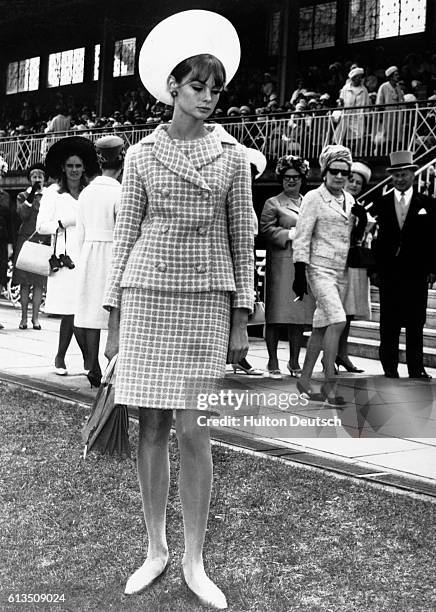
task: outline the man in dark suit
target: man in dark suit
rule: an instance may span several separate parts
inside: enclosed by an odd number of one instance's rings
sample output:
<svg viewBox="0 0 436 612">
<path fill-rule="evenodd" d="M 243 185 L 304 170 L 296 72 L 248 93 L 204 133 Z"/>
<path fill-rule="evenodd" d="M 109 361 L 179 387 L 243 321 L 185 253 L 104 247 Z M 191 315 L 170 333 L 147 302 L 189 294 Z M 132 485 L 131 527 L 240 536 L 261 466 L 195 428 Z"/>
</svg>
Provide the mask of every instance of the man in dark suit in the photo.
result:
<svg viewBox="0 0 436 612">
<path fill-rule="evenodd" d="M 406 360 L 410 378 L 431 379 L 425 371 L 423 361 L 423 329 L 426 317 L 428 286 L 432 286 L 436 278 L 436 204 L 434 200 L 417 192 L 413 187 L 417 165 L 413 163 L 412 153 L 408 151 L 400 151 L 390 154 L 391 167 L 387 169 L 391 175 L 393 190 L 374 203 L 370 213 L 377 218 L 378 234 L 374 244 L 377 280 L 380 290 L 380 340 L 379 355 L 386 377 L 398 379 L 398 361 L 399 339 L 401 327 L 406 327 Z"/>
</svg>

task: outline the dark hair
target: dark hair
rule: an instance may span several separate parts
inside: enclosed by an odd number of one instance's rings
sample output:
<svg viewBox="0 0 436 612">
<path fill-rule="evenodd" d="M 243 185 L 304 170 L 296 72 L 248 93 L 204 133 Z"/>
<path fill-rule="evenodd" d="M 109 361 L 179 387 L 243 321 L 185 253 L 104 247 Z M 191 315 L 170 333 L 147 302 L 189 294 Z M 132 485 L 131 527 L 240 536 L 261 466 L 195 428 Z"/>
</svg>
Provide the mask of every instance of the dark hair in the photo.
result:
<svg viewBox="0 0 436 612">
<path fill-rule="evenodd" d="M 213 76 L 216 86 L 220 88 L 224 87 L 226 80 L 226 74 L 225 69 L 221 61 L 213 55 L 207 54 L 200 54 L 188 58 L 179 63 L 171 72 L 177 83 L 181 83 L 183 79 L 192 73 L 190 81 L 197 81 L 204 83 L 208 80 L 210 76 Z"/>
<path fill-rule="evenodd" d="M 89 184 L 89 180 L 86 174 L 86 167 L 84 162 L 82 158 L 74 153 L 73 153 L 62 160 L 61 166 L 63 166 L 68 158 L 74 155 L 80 158 L 84 167 L 84 170 L 81 176 L 80 180 L 80 184 L 81 190 Z M 58 193 L 70 193 L 66 177 L 66 173 L 63 169 L 62 172 L 57 181 L 59 188 Z"/>
</svg>

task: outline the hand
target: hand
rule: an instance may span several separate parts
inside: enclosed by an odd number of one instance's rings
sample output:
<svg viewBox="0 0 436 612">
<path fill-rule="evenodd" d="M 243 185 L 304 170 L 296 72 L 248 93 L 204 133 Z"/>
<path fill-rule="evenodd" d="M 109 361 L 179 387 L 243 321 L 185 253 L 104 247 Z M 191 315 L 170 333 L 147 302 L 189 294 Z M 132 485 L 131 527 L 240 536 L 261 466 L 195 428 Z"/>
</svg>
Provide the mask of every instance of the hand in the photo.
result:
<svg viewBox="0 0 436 612">
<path fill-rule="evenodd" d="M 246 357 L 249 348 L 247 328 L 248 310 L 246 309 L 235 308 L 232 312 L 232 317 L 227 358 L 227 363 L 237 363 Z"/>
<path fill-rule="evenodd" d="M 434 273 L 430 273 L 428 276 L 428 288 L 431 289 L 433 288 L 433 285 L 436 281 L 436 274 Z"/>
<path fill-rule="evenodd" d="M 8 259 L 10 259 L 12 257 L 13 253 L 13 246 L 10 242 L 7 246 Z"/>
<path fill-rule="evenodd" d="M 355 203 L 351 209 L 351 213 L 359 219 L 359 221 L 363 222 L 364 220 L 365 224 L 367 219 L 367 215 L 366 211 L 363 206 L 360 205 Z"/>
<path fill-rule="evenodd" d="M 109 316 L 108 333 L 106 345 L 104 354 L 109 361 L 119 352 L 119 333 L 120 311 L 118 308 L 112 308 Z"/>
<path fill-rule="evenodd" d="M 295 272 L 295 278 L 293 283 L 292 288 L 294 292 L 300 301 L 304 299 L 304 295 L 308 293 L 307 287 L 307 283 L 305 271 L 306 264 L 303 262 L 297 262 L 294 264 Z"/>
</svg>

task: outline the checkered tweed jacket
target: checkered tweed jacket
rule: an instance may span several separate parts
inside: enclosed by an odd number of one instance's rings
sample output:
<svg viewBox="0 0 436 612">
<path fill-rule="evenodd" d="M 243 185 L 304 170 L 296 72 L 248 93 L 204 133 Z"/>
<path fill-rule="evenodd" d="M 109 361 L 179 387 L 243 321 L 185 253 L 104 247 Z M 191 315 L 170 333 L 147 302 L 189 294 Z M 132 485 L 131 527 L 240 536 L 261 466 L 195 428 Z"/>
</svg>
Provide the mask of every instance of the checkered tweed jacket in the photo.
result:
<svg viewBox="0 0 436 612">
<path fill-rule="evenodd" d="M 354 203 L 354 198 L 348 192 L 343 192 L 345 196 L 345 212 L 323 183 L 322 185 L 316 189 L 310 191 L 304 196 L 296 227 L 296 234 L 293 241 L 293 261 L 321 266 L 336 270 L 343 270 L 346 266 L 351 234 L 356 221 L 355 216 L 351 214 L 351 209 Z"/>
<path fill-rule="evenodd" d="M 112 273 L 108 281 L 104 306 L 120 308 L 122 287 L 136 287 L 173 292 L 232 291 L 232 306 L 251 310 L 253 301 L 253 240 L 251 182 L 249 167 L 245 152 L 225 130 L 214 130 L 214 126 L 208 126 L 209 134 L 198 142 L 189 160 L 167 134 L 167 126 L 159 126 L 156 130 L 128 150 L 125 161 L 121 202 L 115 226 Z"/>
</svg>

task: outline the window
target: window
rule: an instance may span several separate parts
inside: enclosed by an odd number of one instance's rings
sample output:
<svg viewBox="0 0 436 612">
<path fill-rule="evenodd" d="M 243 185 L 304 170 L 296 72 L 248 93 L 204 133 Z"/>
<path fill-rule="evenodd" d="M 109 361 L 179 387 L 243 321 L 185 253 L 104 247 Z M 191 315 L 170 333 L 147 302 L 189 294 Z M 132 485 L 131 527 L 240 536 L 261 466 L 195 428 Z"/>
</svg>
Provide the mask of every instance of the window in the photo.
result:
<svg viewBox="0 0 436 612">
<path fill-rule="evenodd" d="M 6 94 L 14 94 L 20 92 L 37 90 L 39 85 L 39 79 L 40 57 L 34 57 L 27 59 L 9 63 L 7 71 L 7 75 Z"/>
<path fill-rule="evenodd" d="M 136 46 L 136 39 L 133 38 L 116 41 L 115 44 L 114 63 L 113 70 L 113 76 L 115 77 L 126 76 L 134 74 Z"/>
<path fill-rule="evenodd" d="M 298 50 L 313 49 L 334 46 L 335 42 L 336 16 L 336 1 L 305 7 L 299 9 L 299 35 Z"/>
<path fill-rule="evenodd" d="M 100 56 L 101 46 L 100 44 L 96 44 L 94 48 L 94 67 L 93 80 L 95 81 L 99 79 L 100 69 Z"/>
<path fill-rule="evenodd" d="M 348 41 L 352 43 L 409 34 L 424 32 L 426 25 L 426 10 L 427 0 L 351 0 L 349 8 L 348 29 Z"/>
<path fill-rule="evenodd" d="M 79 83 L 83 82 L 84 64 L 84 48 L 76 49 L 50 54 L 48 68 L 48 87 L 56 87 L 64 85 Z"/>
</svg>

